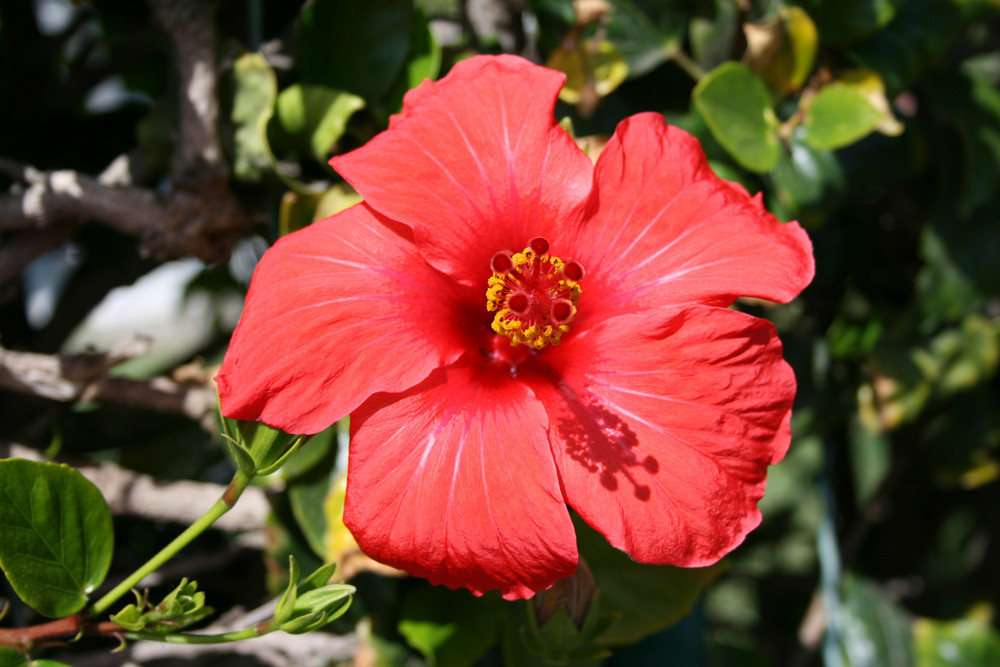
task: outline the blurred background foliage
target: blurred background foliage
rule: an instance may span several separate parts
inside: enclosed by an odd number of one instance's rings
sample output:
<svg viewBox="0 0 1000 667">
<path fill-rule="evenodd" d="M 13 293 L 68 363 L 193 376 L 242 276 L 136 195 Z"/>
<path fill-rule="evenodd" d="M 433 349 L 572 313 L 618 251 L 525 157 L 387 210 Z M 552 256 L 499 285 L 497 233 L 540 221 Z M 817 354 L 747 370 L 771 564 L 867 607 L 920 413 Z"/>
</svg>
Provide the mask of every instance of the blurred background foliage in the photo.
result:
<svg viewBox="0 0 1000 667">
<path fill-rule="evenodd" d="M 146 337 L 148 350 L 106 370 L 115 379 L 205 386 L 226 347 L 254 262 L 274 239 L 360 200 L 326 164 L 329 156 L 357 147 L 385 128 L 407 90 L 473 53 L 518 53 L 568 74 L 557 114 L 593 154 L 627 115 L 653 110 L 699 137 L 717 173 L 759 193 L 779 219 L 802 221 L 815 243 L 817 279 L 791 306 L 742 301 L 737 306 L 776 322 L 799 382 L 792 448 L 770 475 L 762 526 L 717 568 L 689 571 L 638 566 L 586 531 L 580 541 L 592 575 L 531 604 L 510 604 L 405 579 L 360 555 L 339 519 L 344 487 L 345 424 L 319 435 L 265 486 L 272 507 L 262 546 L 239 549 L 224 534 L 205 540 L 200 550 L 231 553 L 228 574 L 194 572 L 216 608 L 256 604 L 283 588 L 282 566 L 291 552 L 308 568 L 332 560 L 359 586 L 359 600 L 330 630 L 358 636 L 357 665 L 531 665 L 548 658 L 591 665 L 1000 665 L 997 606 L 1000 601 L 1000 384 L 1000 5 L 998 0 L 313 0 L 304 4 L 262 0 L 178 0 L 176 7 L 214 10 L 213 59 L 220 159 L 208 169 L 179 170 L 186 75 L 176 64 L 185 39 L 169 39 L 156 1 L 0 0 L 0 180 L 0 342 L 3 348 L 0 440 L 73 460 L 110 462 L 161 480 L 226 481 L 231 469 L 210 416 L 84 392 L 53 396 L 12 378 L 12 353 L 33 352 L 60 360 L 63 374 L 88 351 L 104 352 L 128 338 Z M 156 245 L 158 218 L 136 207 L 133 226 L 109 223 L 99 205 L 33 218 L 26 213 L 31 190 L 55 174 L 104 175 L 121 155 L 133 165 L 127 182 L 160 201 L 218 182 L 238 204 L 237 222 L 204 247 Z M 168 521 L 118 516 L 114 568 L 125 571 L 181 529 Z M 33 622 L 8 589 L 13 622 Z M 208 197 L 200 201 L 209 218 L 217 211 Z"/>
</svg>

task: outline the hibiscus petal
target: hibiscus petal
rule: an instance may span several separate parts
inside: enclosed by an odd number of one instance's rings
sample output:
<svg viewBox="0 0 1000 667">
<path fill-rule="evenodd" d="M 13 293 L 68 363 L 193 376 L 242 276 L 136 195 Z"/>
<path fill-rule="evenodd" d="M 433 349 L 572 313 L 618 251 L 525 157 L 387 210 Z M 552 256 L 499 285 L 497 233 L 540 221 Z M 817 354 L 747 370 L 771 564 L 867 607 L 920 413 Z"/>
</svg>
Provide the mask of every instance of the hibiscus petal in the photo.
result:
<svg viewBox="0 0 1000 667">
<path fill-rule="evenodd" d="M 796 384 L 791 370 L 781 357 L 781 345 L 770 323 L 739 312 L 707 306 L 698 306 L 659 316 L 628 315 L 608 320 L 549 351 L 550 376 L 531 380 L 548 412 L 553 449 L 568 504 L 613 544 L 641 562 L 696 566 L 710 565 L 736 546 L 761 520 L 756 504 L 764 493 L 766 467 L 782 458 L 790 440 L 789 417 Z"/>
<path fill-rule="evenodd" d="M 381 220 L 362 204 L 280 239 L 265 255 L 254 273 L 243 314 L 217 378 L 223 414 L 231 418 L 260 421 L 292 433 L 316 433 L 347 414 L 376 391 L 400 391 L 421 382 L 435 368 L 459 358 L 465 343 L 457 338 L 462 328 L 447 321 L 449 314 L 458 315 L 459 308 L 447 305 L 456 302 L 455 285 L 419 259 L 407 228 Z"/>
<path fill-rule="evenodd" d="M 333 159 L 330 164 L 350 182 L 374 209 L 413 228 L 418 243 L 428 262 L 466 285 L 482 286 L 489 275 L 489 260 L 498 250 L 521 251 L 534 236 L 548 237 L 558 252 L 557 234 L 568 225 L 577 224 L 592 183 L 592 165 L 565 131 L 554 122 L 553 108 L 565 76 L 511 56 L 475 57 L 461 62 L 440 82 L 426 82 L 406 96 L 403 112 L 394 118 L 390 129 L 351 153 Z"/>
<path fill-rule="evenodd" d="M 466 364 L 435 372 L 424 383 L 400 395 L 378 394 L 352 414 L 348 485 L 344 520 L 365 553 L 375 559 L 448 587 L 467 587 L 478 595 L 499 588 L 507 599 L 526 598 L 574 572 L 577 561 L 575 533 L 560 490 L 546 434 L 546 414 L 530 390 L 502 370 Z"/>
<path fill-rule="evenodd" d="M 589 218 L 574 245 L 576 256 L 589 270 L 583 293 L 591 309 L 608 307 L 622 313 L 629 309 L 695 302 L 729 305 L 737 296 L 753 296 L 781 302 L 792 300 L 811 280 L 815 272 L 810 239 L 796 222 L 782 224 L 765 210 L 759 197 L 751 198 L 741 186 L 715 177 L 697 140 L 684 131 L 667 125 L 659 114 L 639 114 L 622 122 L 598 159 L 595 174 L 595 196 Z"/>
</svg>

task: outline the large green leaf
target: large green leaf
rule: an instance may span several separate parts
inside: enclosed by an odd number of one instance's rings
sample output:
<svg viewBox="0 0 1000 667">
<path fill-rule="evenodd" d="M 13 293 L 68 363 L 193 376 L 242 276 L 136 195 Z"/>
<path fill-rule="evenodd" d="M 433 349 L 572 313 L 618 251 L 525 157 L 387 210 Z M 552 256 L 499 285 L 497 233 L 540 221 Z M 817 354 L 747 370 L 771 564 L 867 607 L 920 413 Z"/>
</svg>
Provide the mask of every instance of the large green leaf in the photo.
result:
<svg viewBox="0 0 1000 667">
<path fill-rule="evenodd" d="M 89 594 L 104 580 L 111 562 L 113 547 L 113 530 L 110 510 L 98 489 L 78 472 L 64 465 L 6 458 L 0 463 L 0 565 L 18 596 L 43 615 L 55 618 L 75 613 L 85 605 Z"/>
<path fill-rule="evenodd" d="M 597 638 L 599 642 L 610 645 L 629 644 L 672 625 L 688 614 L 705 589 L 726 567 L 721 563 L 706 568 L 685 568 L 637 563 L 626 554 L 611 546 L 604 537 L 581 521 L 577 519 L 578 548 L 590 569 L 600 593 L 600 605 L 603 612 L 621 614 L 608 629 Z"/>
<path fill-rule="evenodd" d="M 439 667 L 462 667 L 472 664 L 496 642 L 499 605 L 498 600 L 492 596 L 477 598 L 465 590 L 452 590 L 439 586 L 422 586 L 411 589 L 403 599 L 401 607 L 401 617 L 398 628 L 409 644 L 420 651 L 430 663 Z"/>
<path fill-rule="evenodd" d="M 735 62 L 725 62 L 700 81 L 693 92 L 694 102 L 715 137 L 740 165 L 754 172 L 766 172 L 773 168 L 780 158 L 781 148 L 776 133 L 779 124 L 774 112 L 771 97 L 764 82 L 746 66 Z"/>
<path fill-rule="evenodd" d="M 303 82 L 324 85 L 361 96 L 370 104 L 376 104 L 387 94 L 402 69 L 411 50 L 416 12 L 411 0 L 371 0 L 367 2 L 338 0 L 314 0 L 303 7 L 299 37 L 299 64 Z"/>
</svg>

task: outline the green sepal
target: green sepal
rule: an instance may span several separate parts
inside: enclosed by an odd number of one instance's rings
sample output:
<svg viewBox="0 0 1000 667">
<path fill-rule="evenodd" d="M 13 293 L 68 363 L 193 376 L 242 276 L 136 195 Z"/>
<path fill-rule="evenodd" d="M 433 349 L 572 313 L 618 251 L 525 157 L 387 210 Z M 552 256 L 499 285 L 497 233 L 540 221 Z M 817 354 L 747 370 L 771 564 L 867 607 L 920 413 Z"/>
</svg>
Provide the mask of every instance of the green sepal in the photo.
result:
<svg viewBox="0 0 1000 667">
<path fill-rule="evenodd" d="M 110 617 L 110 620 L 128 631 L 139 632 L 145 628 L 147 620 L 138 605 L 130 604 L 120 611 Z"/>
<path fill-rule="evenodd" d="M 258 470 L 257 474 L 264 476 L 272 474 L 282 468 L 287 462 L 312 436 L 299 436 L 280 456 L 279 458 L 269 465 Z"/>
<path fill-rule="evenodd" d="M 315 630 L 337 618 L 347 611 L 353 599 L 354 587 L 346 584 L 326 584 L 335 569 L 335 564 L 331 563 L 322 566 L 299 583 L 300 570 L 294 556 L 289 556 L 289 584 L 277 603 L 274 618 L 280 629 L 291 634 L 301 634 Z"/>
<path fill-rule="evenodd" d="M 268 475 L 278 470 L 308 437 L 289 434 L 260 422 L 247 422 L 221 417 L 224 439 L 232 450 L 238 467 L 242 472 L 252 475 Z"/>
<path fill-rule="evenodd" d="M 223 432 L 222 433 L 223 442 L 229 451 L 239 471 L 251 477 L 256 475 L 256 466 L 252 457 L 249 451 L 240 441 L 237 437 L 236 426 L 237 422 L 224 417 L 220 413 L 220 420 Z"/>
<path fill-rule="evenodd" d="M 168 634 L 202 620 L 213 612 L 212 608 L 205 605 L 205 593 L 197 590 L 197 582 L 181 579 L 180 584 L 162 599 L 160 603 L 154 606 L 147 600 L 137 595 L 137 603 L 128 605 L 116 614 L 111 616 L 111 620 L 131 632 L 143 631 L 162 634 Z"/>
<path fill-rule="evenodd" d="M 610 651 L 600 643 L 600 636 L 611 627 L 621 614 L 614 612 L 602 612 L 600 608 L 600 590 L 594 592 L 587 614 L 579 628 L 574 624 L 566 608 L 560 608 L 543 624 L 539 624 L 535 604 L 526 604 L 526 626 L 521 629 L 522 638 L 527 648 L 548 661 L 566 664 L 601 658 L 610 655 Z"/>
</svg>

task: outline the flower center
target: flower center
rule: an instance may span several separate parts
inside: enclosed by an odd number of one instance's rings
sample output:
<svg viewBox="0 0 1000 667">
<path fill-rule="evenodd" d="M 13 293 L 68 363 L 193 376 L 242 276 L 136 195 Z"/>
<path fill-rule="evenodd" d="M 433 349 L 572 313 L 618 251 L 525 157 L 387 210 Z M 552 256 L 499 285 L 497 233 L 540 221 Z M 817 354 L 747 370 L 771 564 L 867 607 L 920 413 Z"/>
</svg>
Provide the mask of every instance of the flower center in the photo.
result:
<svg viewBox="0 0 1000 667">
<path fill-rule="evenodd" d="M 491 261 L 492 275 L 488 281 L 487 310 L 496 313 L 492 325 L 494 331 L 509 338 L 513 347 L 523 343 L 539 350 L 550 344 L 558 344 L 563 334 L 569 331 L 569 325 L 576 313 L 576 305 L 582 292 L 579 282 L 586 275 L 583 266 L 577 261 L 564 261 L 548 254 L 549 244 L 544 238 L 534 238 L 523 251 L 515 254 L 506 251 L 496 252 Z"/>
</svg>

